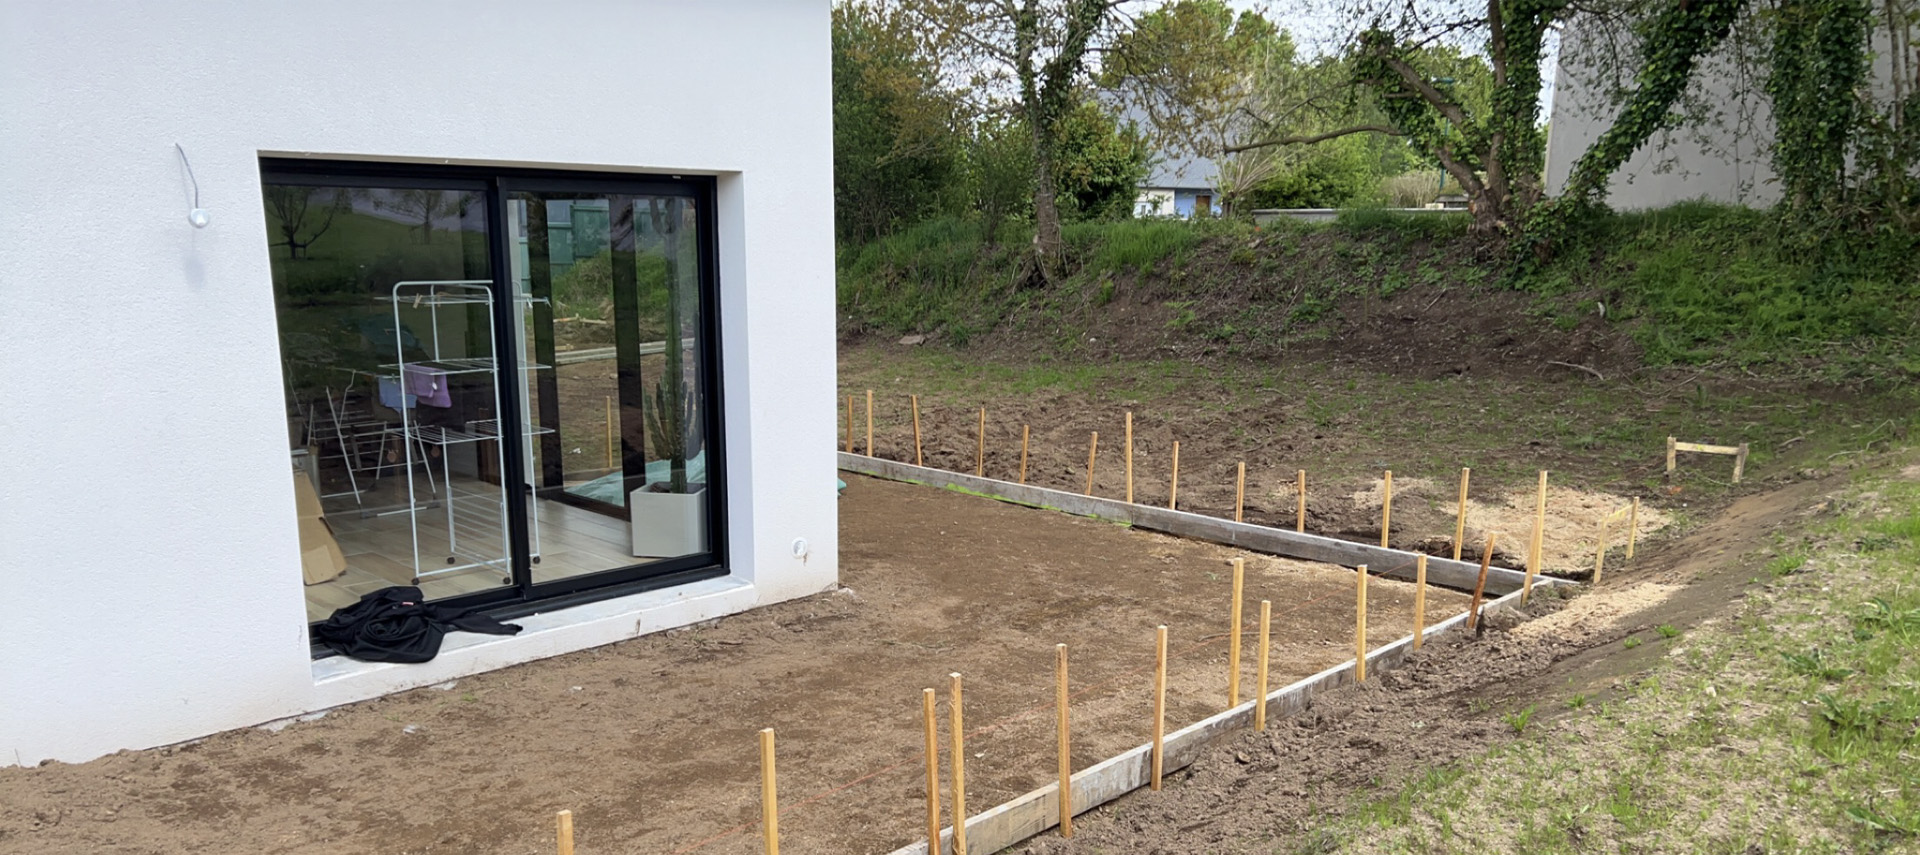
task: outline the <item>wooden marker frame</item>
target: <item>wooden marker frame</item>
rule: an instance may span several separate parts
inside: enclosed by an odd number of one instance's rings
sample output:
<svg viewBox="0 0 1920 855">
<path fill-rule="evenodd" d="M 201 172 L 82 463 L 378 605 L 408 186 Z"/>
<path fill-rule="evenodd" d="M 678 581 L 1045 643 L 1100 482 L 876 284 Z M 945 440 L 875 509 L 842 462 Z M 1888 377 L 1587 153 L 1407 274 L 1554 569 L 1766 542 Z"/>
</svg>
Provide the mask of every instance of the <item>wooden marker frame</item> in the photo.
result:
<svg viewBox="0 0 1920 855">
<path fill-rule="evenodd" d="M 1699 453 L 1731 456 L 1735 457 L 1731 483 L 1737 484 L 1741 482 L 1750 447 L 1746 442 L 1733 446 L 1716 445 L 1686 442 L 1680 442 L 1670 435 L 1667 439 L 1666 456 L 1666 477 L 1670 480 L 1677 469 L 1677 452 Z"/>
<path fill-rule="evenodd" d="M 1531 589 L 1536 576 L 1543 572 L 1543 539 L 1548 497 L 1548 470 L 1540 470 L 1538 477 L 1537 504 L 1530 541 L 1526 571 L 1522 586 L 1522 603 L 1529 602 Z"/>
<path fill-rule="evenodd" d="M 1485 539 L 1483 556 L 1469 612 L 1467 626 L 1477 634 L 1484 631 L 1481 625 L 1481 608 L 1492 555 L 1496 540 L 1496 535 L 1490 532 Z"/>
<path fill-rule="evenodd" d="M 984 477 L 984 460 L 986 413 L 986 407 L 980 407 L 979 412 L 977 434 L 976 467 L 975 473 L 976 477 Z"/>
<path fill-rule="evenodd" d="M 1134 504 L 1133 421 L 1133 413 L 1130 411 L 1125 414 L 1124 437 L 1125 495 L 1125 501 L 1129 504 Z"/>
<path fill-rule="evenodd" d="M 1244 504 L 1246 473 L 1246 463 L 1242 461 L 1237 464 L 1235 496 L 1235 507 L 1234 518 L 1236 522 L 1244 522 Z"/>
<path fill-rule="evenodd" d="M 1093 431 L 1090 436 L 1085 495 L 1092 496 L 1095 484 L 1095 469 L 1098 441 L 1098 431 Z"/>
<path fill-rule="evenodd" d="M 952 855 L 965 855 L 967 848 L 966 844 L 965 759 L 963 711 L 962 674 L 953 671 L 950 675 L 950 709 L 949 713 L 952 816 Z M 937 837 L 930 845 L 937 848 Z"/>
<path fill-rule="evenodd" d="M 855 422 L 854 397 L 850 393 L 846 398 L 847 424 L 846 453 L 850 454 L 854 453 L 855 445 Z"/>
<path fill-rule="evenodd" d="M 1416 651 L 1422 648 L 1424 638 L 1427 584 L 1427 555 L 1421 554 L 1416 557 L 1416 570 L 1411 649 Z"/>
<path fill-rule="evenodd" d="M 940 825 L 941 807 L 940 803 L 939 746 L 937 731 L 937 694 L 934 688 L 924 688 L 923 693 L 923 707 L 926 778 L 926 795 L 928 839 L 931 843 L 931 848 L 937 851 L 940 835 Z"/>
<path fill-rule="evenodd" d="M 1022 430 L 1021 451 L 1018 483 L 1025 485 L 1027 480 L 1030 424 L 1023 424 Z"/>
<path fill-rule="evenodd" d="M 874 392 L 869 388 L 866 392 L 866 420 L 865 424 L 866 430 L 866 450 L 867 456 L 875 456 L 874 435 Z"/>
<path fill-rule="evenodd" d="M 1641 500 L 1639 497 L 1634 497 L 1631 501 L 1628 523 L 1628 538 L 1626 546 L 1625 558 L 1630 560 L 1634 557 L 1637 540 L 1638 518 Z"/>
<path fill-rule="evenodd" d="M 1304 529 L 1307 513 L 1307 470 L 1300 468 L 1297 472 L 1297 504 L 1296 533 L 1305 533 Z"/>
<path fill-rule="evenodd" d="M 1382 518 L 1380 538 L 1380 547 L 1389 548 L 1392 499 L 1392 470 L 1385 470 L 1383 477 L 1383 495 Z"/>
<path fill-rule="evenodd" d="M 556 816 L 556 839 L 558 855 L 574 855 L 575 850 L 574 839 L 573 816 L 571 810 L 560 810 Z"/>
</svg>

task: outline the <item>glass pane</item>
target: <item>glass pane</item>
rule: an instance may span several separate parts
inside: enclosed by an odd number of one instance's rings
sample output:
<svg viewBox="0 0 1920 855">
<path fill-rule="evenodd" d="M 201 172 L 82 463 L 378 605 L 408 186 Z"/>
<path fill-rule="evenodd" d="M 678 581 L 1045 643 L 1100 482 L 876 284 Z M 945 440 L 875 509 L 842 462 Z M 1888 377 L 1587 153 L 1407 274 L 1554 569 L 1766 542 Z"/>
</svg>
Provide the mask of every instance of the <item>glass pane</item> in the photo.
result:
<svg viewBox="0 0 1920 855">
<path fill-rule="evenodd" d="M 706 482 L 707 397 L 701 383 L 701 279 L 697 209 L 691 197 L 519 192 L 511 195 L 509 221 L 517 226 L 514 279 L 530 300 L 521 320 L 528 361 L 553 367 L 534 371 L 526 390 L 541 436 L 531 445 L 539 538 L 535 582 L 550 581 L 662 559 L 710 552 Z"/>
<path fill-rule="evenodd" d="M 319 620 L 373 590 L 392 585 L 419 584 L 429 598 L 443 598 L 511 583 L 497 414 L 487 218 L 484 194 L 476 190 L 407 188 L 335 188 L 269 182 L 263 187 L 286 390 L 290 448 L 300 513 L 299 528 L 310 620 Z"/>
</svg>

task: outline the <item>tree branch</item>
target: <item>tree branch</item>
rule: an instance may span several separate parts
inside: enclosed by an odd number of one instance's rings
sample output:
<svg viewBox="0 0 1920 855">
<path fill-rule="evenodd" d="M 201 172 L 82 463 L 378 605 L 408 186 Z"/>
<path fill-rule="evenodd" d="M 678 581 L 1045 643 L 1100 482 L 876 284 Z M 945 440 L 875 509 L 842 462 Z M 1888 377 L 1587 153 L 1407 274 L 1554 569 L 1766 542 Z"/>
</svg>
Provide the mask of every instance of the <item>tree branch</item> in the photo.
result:
<svg viewBox="0 0 1920 855">
<path fill-rule="evenodd" d="M 1368 124 L 1348 127 L 1316 135 L 1284 137 L 1222 148 L 1222 154 L 1230 154 L 1272 146 L 1312 144 L 1352 134 L 1369 132 L 1395 136 L 1403 135 L 1398 129 L 1385 125 Z"/>
</svg>

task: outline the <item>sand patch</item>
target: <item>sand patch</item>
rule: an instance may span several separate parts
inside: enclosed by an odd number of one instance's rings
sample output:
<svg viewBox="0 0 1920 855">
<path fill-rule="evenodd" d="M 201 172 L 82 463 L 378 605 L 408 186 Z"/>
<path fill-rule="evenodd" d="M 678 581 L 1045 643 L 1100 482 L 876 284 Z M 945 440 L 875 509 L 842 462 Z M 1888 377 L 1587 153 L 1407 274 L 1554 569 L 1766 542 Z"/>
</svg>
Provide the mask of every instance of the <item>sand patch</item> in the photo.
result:
<svg viewBox="0 0 1920 855">
<path fill-rule="evenodd" d="M 1584 646 L 1593 641 L 1618 632 L 1637 615 L 1662 603 L 1684 588 L 1680 585 L 1641 582 L 1623 588 L 1595 590 L 1573 599 L 1561 610 L 1516 626 L 1511 631 L 1515 636 L 1527 640 L 1561 640 Z"/>
</svg>

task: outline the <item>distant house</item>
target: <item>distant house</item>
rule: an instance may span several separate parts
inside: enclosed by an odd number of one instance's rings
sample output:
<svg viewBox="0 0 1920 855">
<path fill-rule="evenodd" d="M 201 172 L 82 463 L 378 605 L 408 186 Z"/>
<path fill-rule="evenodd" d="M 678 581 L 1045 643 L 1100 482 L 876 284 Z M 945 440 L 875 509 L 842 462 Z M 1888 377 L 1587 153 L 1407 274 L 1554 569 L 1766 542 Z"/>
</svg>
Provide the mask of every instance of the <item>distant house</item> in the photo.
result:
<svg viewBox="0 0 1920 855">
<path fill-rule="evenodd" d="M 1148 177 L 1142 181 L 1135 205 L 1135 216 L 1174 216 L 1188 219 L 1198 210 L 1217 216 L 1221 211 L 1214 179 L 1218 174 L 1218 168 L 1211 159 L 1199 157 L 1175 158 L 1159 155 Z"/>
</svg>

